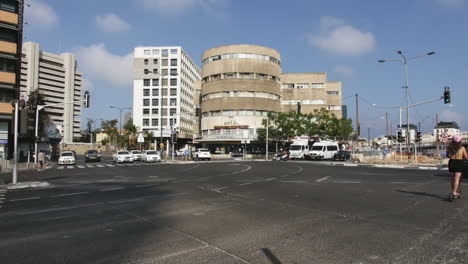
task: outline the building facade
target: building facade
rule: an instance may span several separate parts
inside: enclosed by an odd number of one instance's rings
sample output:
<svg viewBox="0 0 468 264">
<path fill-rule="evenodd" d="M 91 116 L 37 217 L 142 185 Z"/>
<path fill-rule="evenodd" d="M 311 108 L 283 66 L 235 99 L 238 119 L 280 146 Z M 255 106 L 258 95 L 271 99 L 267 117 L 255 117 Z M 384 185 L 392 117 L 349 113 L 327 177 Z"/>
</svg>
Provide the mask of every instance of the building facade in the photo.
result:
<svg viewBox="0 0 468 264">
<path fill-rule="evenodd" d="M 39 50 L 40 46 L 36 43 L 28 42 L 23 45 L 23 54 L 21 76 L 21 95 L 26 99 L 31 92 L 38 90 L 44 95 L 46 104 L 61 104 L 44 108 L 42 111 L 45 111 L 52 122 L 62 134 L 64 143 L 72 143 L 74 138 L 80 138 L 81 122 L 79 118 L 83 103 L 79 102 L 71 104 L 63 104 L 65 102 L 81 101 L 83 87 L 82 74 L 77 71 L 77 62 L 74 54 L 68 53 L 58 55 Z"/>
<path fill-rule="evenodd" d="M 23 0 L 0 0 L 0 160 L 11 158 L 13 150 L 13 108 L 11 103 L 13 99 L 19 99 L 20 64 L 21 56 L 22 35 L 23 15 Z"/>
<path fill-rule="evenodd" d="M 197 141 L 204 144 L 218 153 L 239 152 L 244 148 L 245 144 L 254 143 L 257 139 L 257 129 L 264 127 L 263 122 L 269 112 L 282 112 L 297 111 L 300 104 L 301 113 L 311 113 L 315 110 L 324 108 L 335 114 L 338 118 L 342 118 L 342 91 L 341 82 L 329 82 L 325 73 L 282 73 L 280 52 L 267 47 L 252 45 L 227 45 L 206 50 L 202 56 L 201 113 L 201 139 Z M 263 147 L 252 144 L 247 151 L 254 152 Z"/>
<path fill-rule="evenodd" d="M 337 118 L 342 118 L 342 91 L 341 82 L 328 82 L 327 79 L 326 73 L 281 73 L 282 93 L 281 103 L 284 112 L 297 111 L 298 107 L 299 107 L 302 114 L 311 113 L 315 110 L 326 109 L 337 116 Z"/>
<path fill-rule="evenodd" d="M 164 143 L 170 136 L 172 130 L 177 130 L 180 144 L 192 142 L 193 135 L 195 108 L 194 103 L 195 87 L 201 78 L 201 74 L 200 70 L 186 52 L 179 46 L 172 46 L 170 47 L 139 47 L 134 49 L 134 74 L 133 97 L 133 121 L 140 131 L 151 132 L 158 141 L 162 137 Z"/>
</svg>

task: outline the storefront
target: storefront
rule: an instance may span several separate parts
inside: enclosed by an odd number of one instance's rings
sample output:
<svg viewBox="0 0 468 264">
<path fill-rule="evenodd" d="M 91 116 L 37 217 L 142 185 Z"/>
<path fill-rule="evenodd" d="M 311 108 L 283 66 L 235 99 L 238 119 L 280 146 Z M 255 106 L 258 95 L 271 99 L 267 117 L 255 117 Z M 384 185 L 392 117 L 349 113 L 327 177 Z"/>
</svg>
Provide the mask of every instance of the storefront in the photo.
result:
<svg viewBox="0 0 468 264">
<path fill-rule="evenodd" d="M 0 160 L 7 160 L 8 158 L 8 138 L 9 132 L 8 134 L 9 128 L 9 122 L 0 122 Z"/>
</svg>

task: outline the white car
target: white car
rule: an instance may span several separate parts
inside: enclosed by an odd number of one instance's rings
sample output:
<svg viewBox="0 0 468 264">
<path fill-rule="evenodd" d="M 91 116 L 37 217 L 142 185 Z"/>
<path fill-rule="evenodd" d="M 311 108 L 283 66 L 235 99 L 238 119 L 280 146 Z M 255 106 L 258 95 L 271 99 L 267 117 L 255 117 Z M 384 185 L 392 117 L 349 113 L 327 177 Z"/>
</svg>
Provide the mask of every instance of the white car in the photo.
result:
<svg viewBox="0 0 468 264">
<path fill-rule="evenodd" d="M 132 154 L 128 151 L 118 151 L 117 153 L 113 154 L 113 159 L 114 163 L 121 163 L 128 162 L 133 163 L 134 159 Z"/>
<path fill-rule="evenodd" d="M 75 156 L 73 152 L 69 151 L 65 151 L 63 152 L 62 152 L 59 158 L 59 161 L 58 161 L 60 165 L 74 165 L 76 162 Z"/>
<path fill-rule="evenodd" d="M 160 162 L 161 160 L 160 155 L 157 151 L 151 150 L 150 150 L 143 152 L 143 153 L 141 157 L 142 162 Z"/>
<path fill-rule="evenodd" d="M 139 161 L 137 160 L 141 161 L 142 159 L 142 152 L 139 150 L 132 150 L 130 151 L 133 156 L 134 161 Z"/>
<path fill-rule="evenodd" d="M 209 149 L 204 148 L 200 148 L 195 152 L 193 154 L 193 160 L 211 160 L 211 154 L 209 150 Z"/>
</svg>

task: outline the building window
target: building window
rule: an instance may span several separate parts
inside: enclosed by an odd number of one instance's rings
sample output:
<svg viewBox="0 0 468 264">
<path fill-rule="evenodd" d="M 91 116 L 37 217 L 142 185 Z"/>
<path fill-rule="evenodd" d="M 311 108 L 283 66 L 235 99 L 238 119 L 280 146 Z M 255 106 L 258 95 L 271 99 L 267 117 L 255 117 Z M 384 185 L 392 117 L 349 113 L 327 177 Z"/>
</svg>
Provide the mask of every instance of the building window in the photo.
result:
<svg viewBox="0 0 468 264">
<path fill-rule="evenodd" d="M 323 83 L 312 83 L 311 88 L 320 89 L 321 88 L 325 88 Z"/>
<path fill-rule="evenodd" d="M 222 114 L 224 115 L 222 116 L 233 116 L 237 114 L 237 111 L 233 110 L 224 110 Z"/>
<path fill-rule="evenodd" d="M 155 86 L 159 86 L 159 79 L 152 79 L 152 83 L 154 83 L 151 85 Z"/>
<path fill-rule="evenodd" d="M 157 65 L 158 63 L 158 59 L 153 59 L 153 64 Z"/>
<path fill-rule="evenodd" d="M 14 43 L 18 42 L 17 41 L 17 35 L 18 35 L 17 31 L 10 29 L 1 27 L 0 30 L 0 40 L 9 42 Z"/>
<path fill-rule="evenodd" d="M 176 124 L 176 119 L 172 119 L 168 120 L 170 121 L 170 126 L 175 126 Z"/>
<path fill-rule="evenodd" d="M 234 73 L 225 73 L 224 76 L 225 79 L 231 79 L 236 78 L 236 75 L 238 74 Z"/>
<path fill-rule="evenodd" d="M 9 72 L 14 73 L 16 68 L 16 61 L 11 59 L 4 58 L 0 58 L 0 71 L 3 72 Z"/>
<path fill-rule="evenodd" d="M 253 77 L 253 73 L 240 73 L 240 78 L 245 79 L 252 79 Z"/>
<path fill-rule="evenodd" d="M 159 104 L 159 99 L 152 99 L 152 106 L 158 106 Z"/>
<path fill-rule="evenodd" d="M 160 120 L 156 119 L 152 119 L 152 126 L 158 126 L 159 124 L 158 120 L 159 121 Z"/>
<path fill-rule="evenodd" d="M 267 78 L 267 75 L 265 74 L 259 74 L 261 73 L 257 74 L 257 79 L 264 80 L 268 79 Z"/>
<path fill-rule="evenodd" d="M 294 88 L 294 84 L 292 83 L 284 83 L 282 86 L 282 88 L 287 89 L 293 89 Z"/>
<path fill-rule="evenodd" d="M 328 110 L 334 111 L 338 111 L 342 109 L 342 107 L 340 106 L 336 106 L 330 105 L 329 107 L 328 105 Z"/>
<path fill-rule="evenodd" d="M 143 85 L 144 86 L 150 86 L 151 84 L 150 83 L 150 79 L 144 79 L 143 82 L 144 80 Z"/>
<path fill-rule="evenodd" d="M 149 60 L 148 59 L 144 59 L 144 65 L 148 65 Z"/>
<path fill-rule="evenodd" d="M 309 84 L 307 83 L 298 83 L 297 86 L 298 89 L 304 89 L 309 88 Z"/>
<path fill-rule="evenodd" d="M 162 66 L 168 66 L 168 59 L 162 59 Z"/>
<path fill-rule="evenodd" d="M 221 74 L 214 74 L 216 75 L 212 75 L 212 80 L 220 80 L 221 78 Z"/>
<path fill-rule="evenodd" d="M 150 96 L 150 89 L 144 89 L 143 92 L 143 96 Z"/>
<path fill-rule="evenodd" d="M 170 111 L 170 116 L 173 116 L 177 114 L 177 109 L 173 108 L 171 108 Z"/>
<path fill-rule="evenodd" d="M 159 49 L 153 49 L 153 55 L 159 55 Z"/>
<path fill-rule="evenodd" d="M 168 49 L 162 49 L 162 56 L 167 57 L 168 55 Z"/>
<path fill-rule="evenodd" d="M 177 66 L 177 59 L 171 59 L 170 63 L 172 67 L 173 66 Z"/>
<path fill-rule="evenodd" d="M 0 10 L 1 10 L 13 13 L 18 13 L 17 8 L 18 3 L 14 3 L 18 1 L 2 1 L 2 3 L 0 3 Z"/>
<path fill-rule="evenodd" d="M 153 69 L 153 74 L 158 74 L 159 70 L 157 69 Z"/>
<path fill-rule="evenodd" d="M 149 109 L 143 109 L 143 115 L 149 115 Z"/>
<path fill-rule="evenodd" d="M 177 86 L 177 79 L 170 79 L 170 85 L 173 86 Z"/>
<path fill-rule="evenodd" d="M 327 91 L 327 95 L 339 95 L 339 91 Z"/>
<path fill-rule="evenodd" d="M 144 50 L 144 55 L 151 55 L 151 50 Z"/>
<path fill-rule="evenodd" d="M 170 101 L 170 106 L 176 106 L 177 104 L 177 99 L 175 98 L 171 98 Z"/>
<path fill-rule="evenodd" d="M 143 126 L 149 126 L 149 119 L 143 119 Z"/>
<path fill-rule="evenodd" d="M 152 89 L 152 96 L 159 96 L 159 89 Z"/>
<path fill-rule="evenodd" d="M 171 54 L 177 54 L 178 52 L 178 50 L 176 49 L 172 49 L 170 50 Z"/>
<path fill-rule="evenodd" d="M 149 70 L 148 69 L 144 69 L 144 74 L 146 74 L 144 75 L 149 74 Z"/>
<path fill-rule="evenodd" d="M 170 75 L 173 76 L 177 76 L 177 69 L 170 69 Z"/>
<path fill-rule="evenodd" d="M 148 99 L 143 99 L 143 106 L 150 106 L 150 100 Z"/>
<path fill-rule="evenodd" d="M 152 114 L 154 115 L 158 115 L 159 113 L 159 109 L 155 108 L 152 109 Z"/>
<path fill-rule="evenodd" d="M 177 89 L 170 89 L 170 95 L 173 96 L 177 96 Z"/>
</svg>

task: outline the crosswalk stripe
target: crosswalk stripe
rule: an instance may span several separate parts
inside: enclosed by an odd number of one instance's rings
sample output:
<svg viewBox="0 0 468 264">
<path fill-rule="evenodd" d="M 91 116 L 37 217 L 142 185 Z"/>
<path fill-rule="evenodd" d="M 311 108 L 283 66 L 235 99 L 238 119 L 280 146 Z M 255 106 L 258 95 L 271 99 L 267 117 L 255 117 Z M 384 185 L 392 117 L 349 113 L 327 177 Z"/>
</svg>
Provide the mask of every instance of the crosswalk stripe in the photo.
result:
<svg viewBox="0 0 468 264">
<path fill-rule="evenodd" d="M 110 164 L 106 164 L 107 167 L 115 167 L 115 165 Z"/>
<path fill-rule="evenodd" d="M 59 169 L 64 169 L 64 166 L 60 166 L 56 168 L 58 169 L 61 170 Z"/>
<path fill-rule="evenodd" d="M 133 165 L 140 166 L 144 164 L 141 163 L 137 163 Z"/>
<path fill-rule="evenodd" d="M 76 167 L 81 168 L 85 168 L 85 166 L 79 165 Z"/>
<path fill-rule="evenodd" d="M 71 169 L 75 168 L 73 167 L 75 166 L 69 166 L 66 168 Z"/>
<path fill-rule="evenodd" d="M 85 165 L 89 168 L 94 168 L 94 165 Z"/>
<path fill-rule="evenodd" d="M 102 165 L 96 165 L 97 167 L 101 167 L 101 168 L 106 166 Z"/>
</svg>

